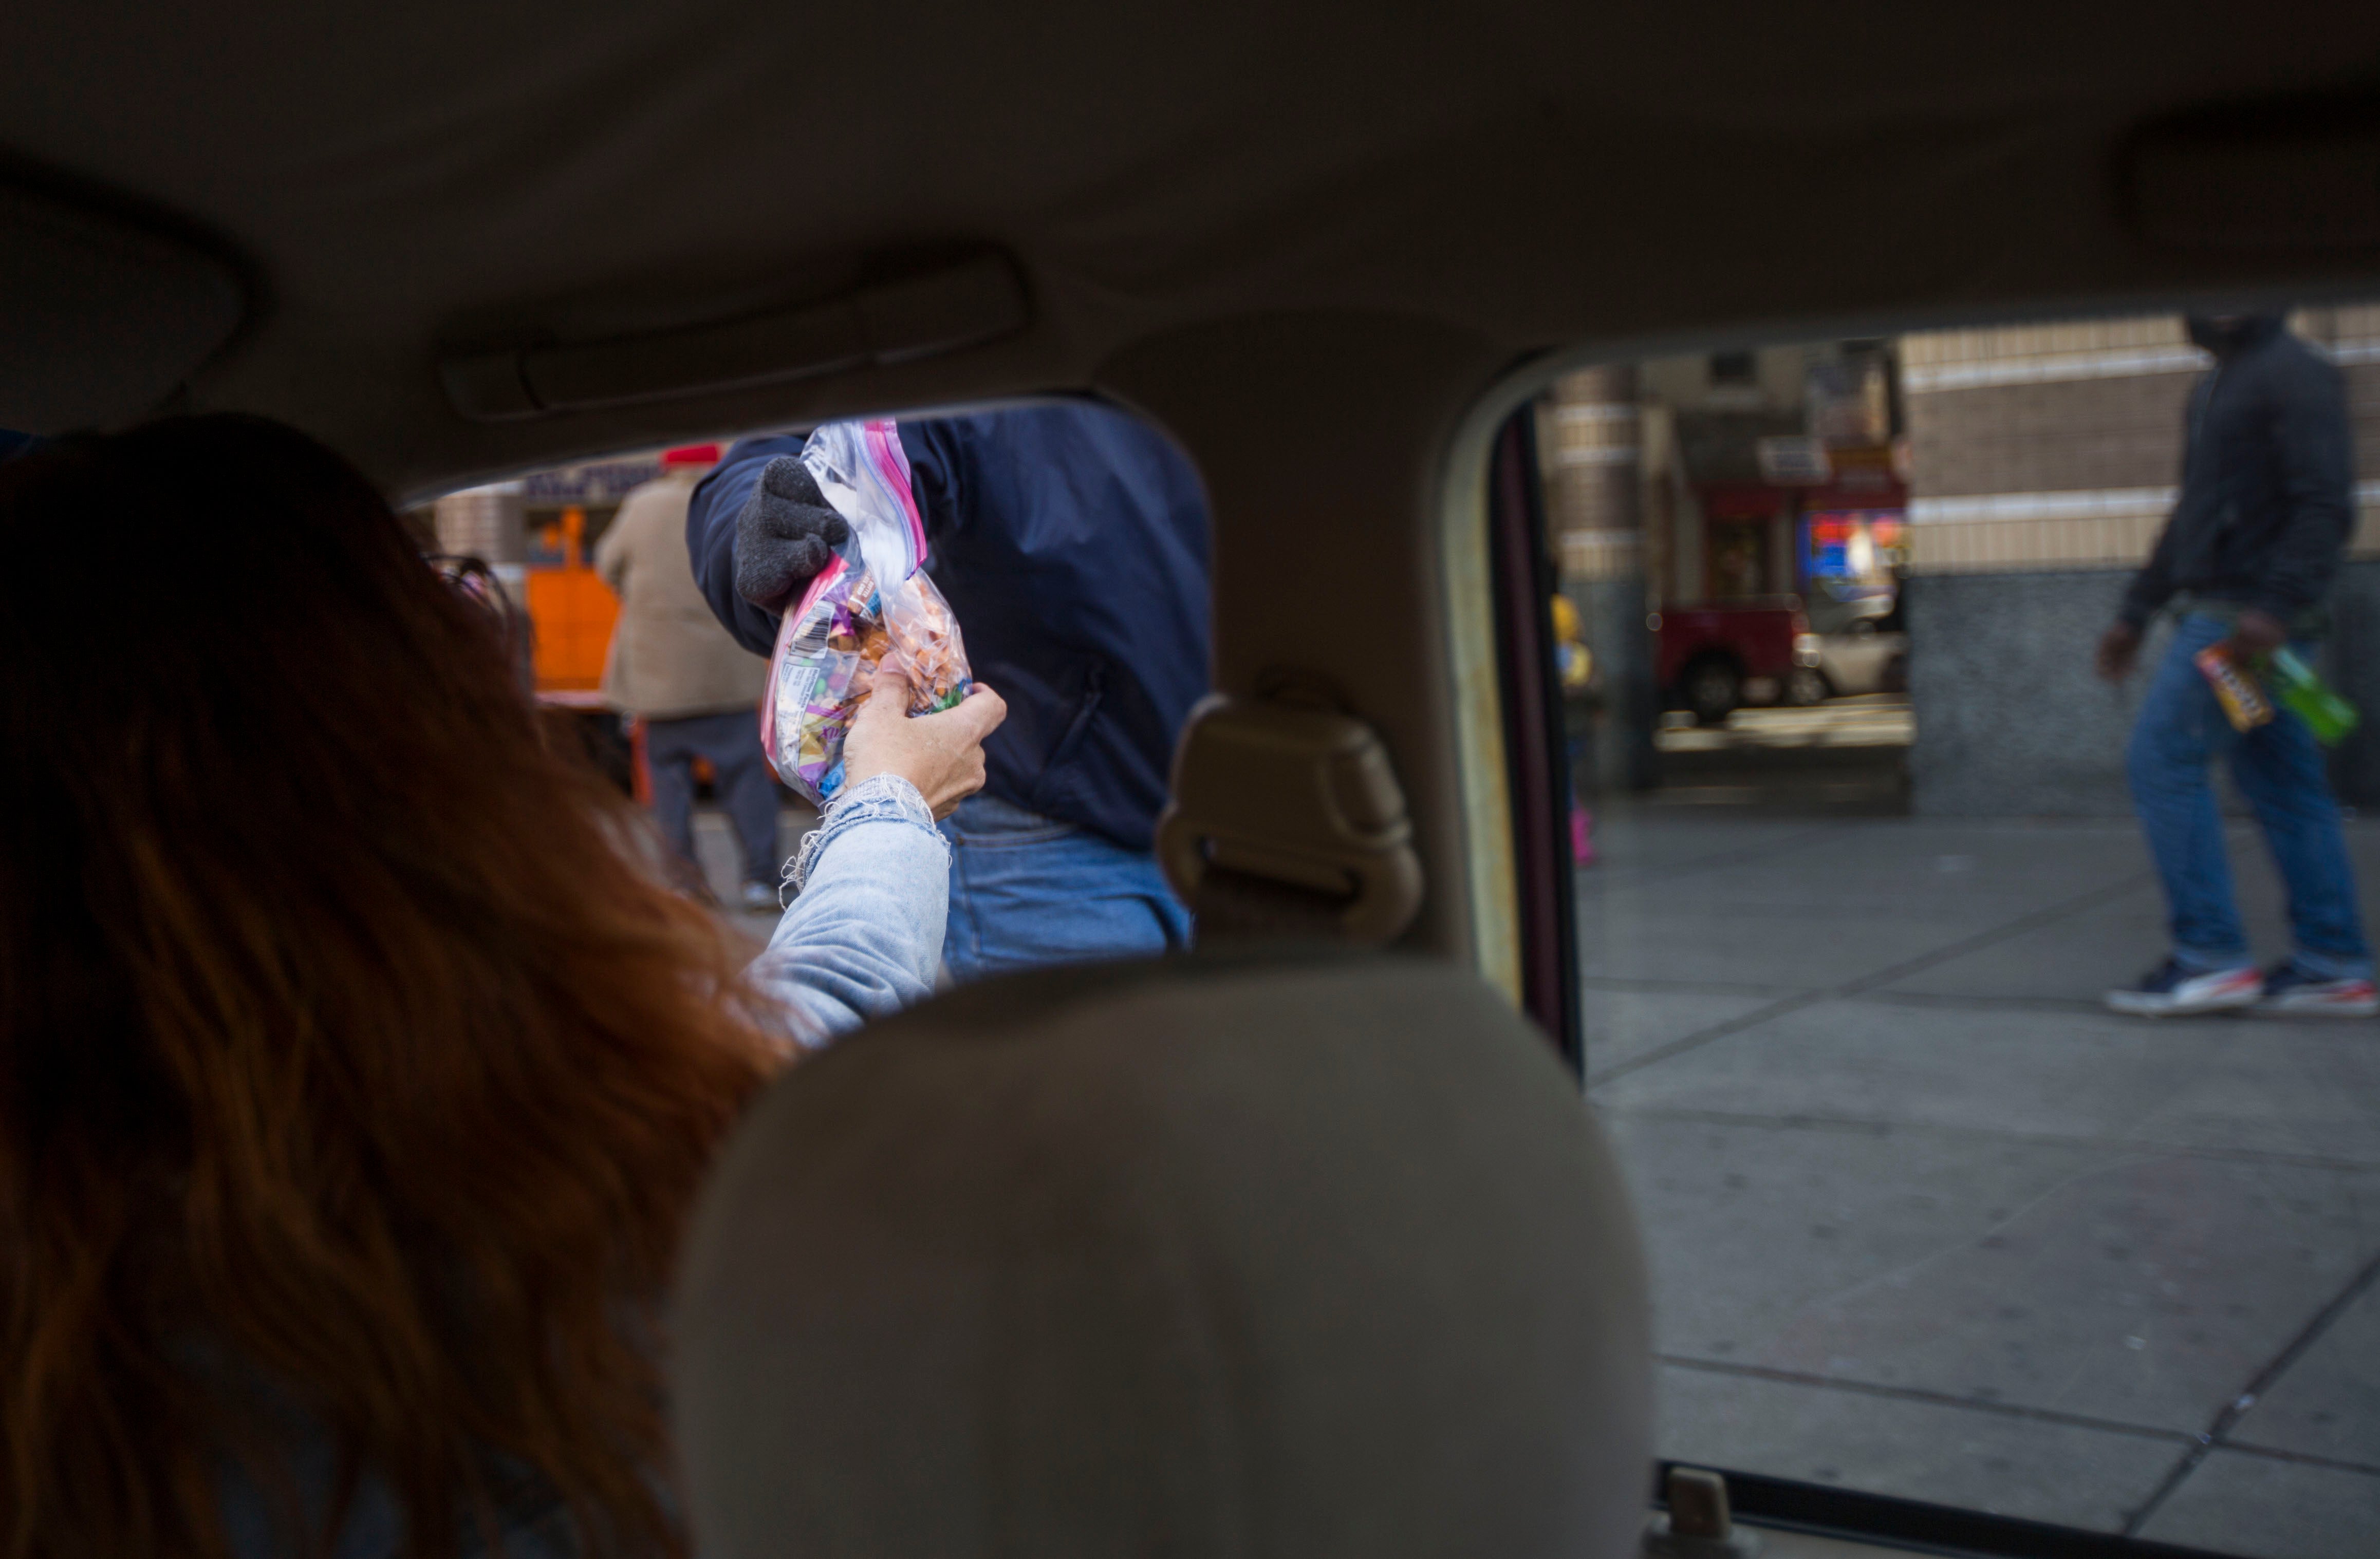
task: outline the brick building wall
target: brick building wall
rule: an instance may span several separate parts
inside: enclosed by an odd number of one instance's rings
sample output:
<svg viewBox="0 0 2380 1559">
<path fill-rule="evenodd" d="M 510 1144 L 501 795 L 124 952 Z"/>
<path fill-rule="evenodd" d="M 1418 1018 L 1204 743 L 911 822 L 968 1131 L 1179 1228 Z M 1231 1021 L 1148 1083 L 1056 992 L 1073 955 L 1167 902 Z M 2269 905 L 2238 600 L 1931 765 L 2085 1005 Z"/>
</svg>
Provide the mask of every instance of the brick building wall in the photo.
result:
<svg viewBox="0 0 2380 1559">
<path fill-rule="evenodd" d="M 1546 479 L 1548 524 L 1560 574 L 1566 579 L 1610 579 L 1644 576 L 1643 535 L 1639 520 L 1640 417 L 1633 368 L 1623 366 L 1579 371 L 1558 380 L 1538 407 L 1539 451 Z"/>
<path fill-rule="evenodd" d="M 493 565 L 517 565 L 527 558 L 526 507 L 523 483 L 510 482 L 459 490 L 436 500 L 433 523 L 440 550 L 452 555 L 473 556 Z"/>
<path fill-rule="evenodd" d="M 2187 394 L 2210 360 L 2189 344 L 2178 315 L 1910 335 L 1900 344 L 1910 473 L 1912 688 L 1918 733 L 1911 767 L 1917 809 L 1942 814 L 2118 814 L 2128 809 L 2121 755 L 2141 683 L 2115 691 L 2090 679 L 2088 658 L 2131 574 L 2145 558 L 2177 494 Z M 2359 647 L 2380 640 L 2380 306 L 2301 311 L 2291 328 L 2328 351 L 2346 377 L 2357 446 L 2359 525 L 2336 604 L 2339 623 L 2325 666 L 2359 706 L 2380 714 L 2380 659 Z M 2380 718 L 2338 753 L 2333 773 L 2350 799 L 2380 801 Z"/>
<path fill-rule="evenodd" d="M 2136 567 L 2146 554 L 2175 497 L 2187 396 L 2209 359 L 2188 343 L 2180 316 L 1941 332 L 1904 337 L 1901 360 L 1912 474 L 1912 572 L 1922 574 L 2061 567 Z M 2380 306 L 2301 312 L 2292 328 L 2329 350 L 2347 379 L 2362 476 L 2356 555 L 2380 556 Z"/>
<path fill-rule="evenodd" d="M 1642 788 L 1654 782 L 1653 734 L 1659 716 L 1651 639 L 1645 628 L 1650 559 L 1642 520 L 1642 435 L 1637 371 L 1632 364 L 1577 371 L 1557 381 L 1537 406 L 1538 451 L 1548 511 L 1547 524 L 1560 585 L 1581 614 L 1583 634 L 1598 668 L 1603 705 L 1589 731 L 1581 733 L 1581 786 L 1589 792 Z"/>
</svg>

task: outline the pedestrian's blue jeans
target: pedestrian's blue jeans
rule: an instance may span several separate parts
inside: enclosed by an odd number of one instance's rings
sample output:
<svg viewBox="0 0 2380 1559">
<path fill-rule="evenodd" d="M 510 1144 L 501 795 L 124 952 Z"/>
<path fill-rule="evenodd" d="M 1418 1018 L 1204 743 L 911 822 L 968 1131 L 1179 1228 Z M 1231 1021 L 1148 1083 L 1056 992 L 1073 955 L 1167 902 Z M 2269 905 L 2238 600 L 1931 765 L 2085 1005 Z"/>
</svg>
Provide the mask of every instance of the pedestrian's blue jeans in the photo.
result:
<svg viewBox="0 0 2380 1559">
<path fill-rule="evenodd" d="M 1131 851 L 1097 834 L 980 793 L 965 801 L 941 827 L 953 846 L 949 915 L 942 954 L 952 977 L 962 983 L 990 974 L 1038 966 L 1159 955 L 1188 947 L 1192 917 L 1172 892 L 1152 852 Z"/>
<path fill-rule="evenodd" d="M 646 720 L 646 754 L 654 820 L 686 863 L 701 874 L 691 828 L 696 791 L 691 764 L 698 755 L 710 761 L 716 780 L 715 790 L 734 827 L 741 852 L 743 879 L 774 886 L 783 859 L 778 848 L 779 798 L 761 748 L 756 716 L 747 708 L 717 713 Z"/>
<path fill-rule="evenodd" d="M 2231 726 L 2192 656 L 2229 634 L 2229 622 L 2196 612 L 2183 618 L 2149 685 L 2130 744 L 2127 767 L 2135 808 L 2163 882 L 2176 961 L 2196 973 L 2236 967 L 2250 961 L 2250 944 L 2237 911 L 2221 817 L 2209 774 L 2212 758 L 2228 752 L 2238 788 L 2252 807 L 2287 889 L 2296 962 L 2308 973 L 2323 978 L 2369 977 L 2373 965 L 2361 925 L 2355 885 L 2321 750 L 2305 723 L 2284 707 L 2271 722 L 2241 734 Z"/>
</svg>

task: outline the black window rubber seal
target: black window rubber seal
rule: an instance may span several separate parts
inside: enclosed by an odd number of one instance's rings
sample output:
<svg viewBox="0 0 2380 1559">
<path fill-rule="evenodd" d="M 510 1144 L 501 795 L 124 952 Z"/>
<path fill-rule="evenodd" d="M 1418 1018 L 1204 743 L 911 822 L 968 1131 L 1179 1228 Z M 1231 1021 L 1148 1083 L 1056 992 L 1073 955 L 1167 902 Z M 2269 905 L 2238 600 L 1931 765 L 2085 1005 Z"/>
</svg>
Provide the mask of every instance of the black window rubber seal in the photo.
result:
<svg viewBox="0 0 2380 1559">
<path fill-rule="evenodd" d="M 1714 1468 L 1725 1478 L 1732 1517 L 1747 1525 L 1968 1559 L 2234 1559 L 2229 1555 L 2114 1533 L 2097 1532 L 1973 1510 Z M 1657 1465 L 1656 1505 L 1672 1467 L 1707 1468 L 1707 1464 L 1663 1461 Z"/>
</svg>

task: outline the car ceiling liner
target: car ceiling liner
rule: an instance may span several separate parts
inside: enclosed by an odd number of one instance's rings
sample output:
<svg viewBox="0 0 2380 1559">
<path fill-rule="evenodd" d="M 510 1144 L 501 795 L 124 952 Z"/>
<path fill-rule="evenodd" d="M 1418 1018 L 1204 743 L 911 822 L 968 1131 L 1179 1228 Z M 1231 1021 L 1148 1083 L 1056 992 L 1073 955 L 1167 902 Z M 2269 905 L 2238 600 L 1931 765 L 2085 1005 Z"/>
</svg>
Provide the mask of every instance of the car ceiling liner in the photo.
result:
<svg viewBox="0 0 2380 1559">
<path fill-rule="evenodd" d="M 2144 127 L 2127 146 L 2120 173 L 2133 224 L 2144 237 L 2170 248 L 2212 251 L 2367 255 L 2380 248 L 2380 90 L 2354 94 L 2224 104 L 2180 115 Z"/>
<path fill-rule="evenodd" d="M 821 301 L 696 326 L 575 344 L 541 344 L 447 353 L 441 357 L 441 378 L 456 412 L 475 421 L 504 421 L 667 401 L 919 360 L 1016 334 L 1031 320 L 1027 295 L 1014 263 L 1004 255 L 986 253 L 958 263 L 878 283 Z"/>
<path fill-rule="evenodd" d="M 175 231 L 171 224 L 122 213 L 110 206 L 0 176 L 0 429 L 47 436 L 125 422 L 155 410 L 234 337 L 249 313 L 250 291 L 239 269 L 205 242 Z"/>
</svg>

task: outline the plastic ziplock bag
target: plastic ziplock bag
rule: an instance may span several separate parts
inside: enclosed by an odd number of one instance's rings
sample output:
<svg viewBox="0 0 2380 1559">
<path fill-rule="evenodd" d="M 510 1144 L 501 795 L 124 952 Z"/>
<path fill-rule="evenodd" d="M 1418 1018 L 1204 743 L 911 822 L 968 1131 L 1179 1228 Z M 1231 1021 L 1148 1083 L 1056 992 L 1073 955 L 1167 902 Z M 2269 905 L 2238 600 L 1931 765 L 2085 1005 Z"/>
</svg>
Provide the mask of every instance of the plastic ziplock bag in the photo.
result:
<svg viewBox="0 0 2380 1559">
<path fill-rule="evenodd" d="M 910 466 L 892 421 L 824 425 L 810 436 L 800 457 L 829 503 L 847 521 L 853 534 L 780 624 L 761 709 L 762 746 L 780 779 L 814 804 L 823 805 L 844 787 L 843 745 L 858 701 L 854 686 L 864 669 L 885 663 L 905 673 L 914 690 L 911 715 L 947 709 L 964 698 L 971 681 L 958 626 L 944 598 L 922 569 L 929 550 L 911 484 Z"/>
</svg>

